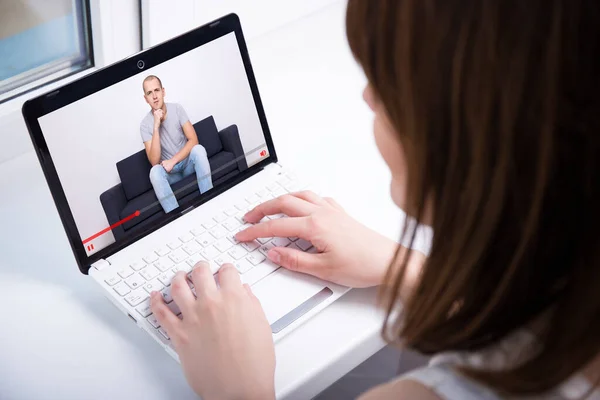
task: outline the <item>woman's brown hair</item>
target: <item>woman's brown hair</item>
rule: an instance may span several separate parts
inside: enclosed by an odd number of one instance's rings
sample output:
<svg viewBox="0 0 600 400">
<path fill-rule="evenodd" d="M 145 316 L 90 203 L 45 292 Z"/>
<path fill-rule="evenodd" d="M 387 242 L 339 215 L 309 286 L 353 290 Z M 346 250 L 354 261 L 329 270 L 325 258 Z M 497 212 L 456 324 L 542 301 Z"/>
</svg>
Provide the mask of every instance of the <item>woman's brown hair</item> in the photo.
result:
<svg viewBox="0 0 600 400">
<path fill-rule="evenodd" d="M 381 295 L 388 314 L 383 332 L 396 332 L 388 341 L 398 341 L 427 354 L 453 350 L 476 351 L 496 342 L 545 313 L 547 320 L 537 335 L 541 347 L 528 360 L 503 371 L 464 369 L 464 373 L 504 393 L 525 394 L 541 393 L 556 386 L 600 354 L 600 134 L 600 5 L 594 0 L 348 0 L 347 31 L 350 46 L 404 148 L 408 167 L 407 212 L 422 222 L 425 208 L 430 206 L 434 235 L 430 254 L 399 318 L 396 312 L 408 256 L 393 263 Z"/>
</svg>

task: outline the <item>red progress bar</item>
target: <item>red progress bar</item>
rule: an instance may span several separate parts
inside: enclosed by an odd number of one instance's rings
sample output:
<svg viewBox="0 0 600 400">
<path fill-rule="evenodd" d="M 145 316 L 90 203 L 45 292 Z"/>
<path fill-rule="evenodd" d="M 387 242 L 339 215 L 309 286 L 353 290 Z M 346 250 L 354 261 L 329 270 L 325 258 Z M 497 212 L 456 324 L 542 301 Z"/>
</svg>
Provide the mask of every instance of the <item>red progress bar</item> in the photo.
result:
<svg viewBox="0 0 600 400">
<path fill-rule="evenodd" d="M 84 240 L 83 239 L 83 244 L 85 244 L 90 241 L 117 227 L 126 222 L 140 215 L 140 211 L 136 210 L 134 213 L 121 220 L 110 226 L 95 234 Z"/>
</svg>

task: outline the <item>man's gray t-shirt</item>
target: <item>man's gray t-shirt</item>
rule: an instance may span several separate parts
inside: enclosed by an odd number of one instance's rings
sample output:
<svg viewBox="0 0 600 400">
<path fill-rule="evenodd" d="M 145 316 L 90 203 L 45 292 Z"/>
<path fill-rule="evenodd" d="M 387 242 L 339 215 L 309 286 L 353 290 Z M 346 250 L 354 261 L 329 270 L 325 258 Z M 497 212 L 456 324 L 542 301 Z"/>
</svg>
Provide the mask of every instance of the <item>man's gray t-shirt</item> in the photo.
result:
<svg viewBox="0 0 600 400">
<path fill-rule="evenodd" d="M 161 149 L 161 161 L 169 160 L 183 148 L 187 142 L 185 135 L 182 128 L 185 123 L 189 121 L 187 114 L 181 105 L 176 103 L 165 103 L 167 111 L 166 117 L 161 124 L 159 130 Z M 146 142 L 152 139 L 154 124 L 154 117 L 151 110 L 142 120 L 140 126 L 140 131 L 143 142 Z"/>
</svg>

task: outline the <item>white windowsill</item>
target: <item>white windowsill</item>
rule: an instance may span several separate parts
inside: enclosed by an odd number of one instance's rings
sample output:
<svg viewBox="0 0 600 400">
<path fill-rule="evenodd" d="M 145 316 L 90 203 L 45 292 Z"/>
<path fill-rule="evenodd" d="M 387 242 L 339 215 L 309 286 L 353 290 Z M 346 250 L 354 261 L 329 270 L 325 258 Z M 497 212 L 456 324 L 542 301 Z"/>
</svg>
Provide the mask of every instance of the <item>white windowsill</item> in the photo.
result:
<svg viewBox="0 0 600 400">
<path fill-rule="evenodd" d="M 54 79 L 62 73 L 57 71 L 57 73 L 33 82 L 27 85 L 25 89 L 42 85 L 35 89 L 20 95 L 3 103 L 0 104 L 0 118 L 16 111 L 20 111 L 23 105 L 26 101 L 48 92 L 74 81 L 95 71 L 99 68 L 96 67 L 92 67 L 84 70 L 51 83 L 44 83 Z M 22 87 L 12 92 L 23 92 Z"/>
</svg>

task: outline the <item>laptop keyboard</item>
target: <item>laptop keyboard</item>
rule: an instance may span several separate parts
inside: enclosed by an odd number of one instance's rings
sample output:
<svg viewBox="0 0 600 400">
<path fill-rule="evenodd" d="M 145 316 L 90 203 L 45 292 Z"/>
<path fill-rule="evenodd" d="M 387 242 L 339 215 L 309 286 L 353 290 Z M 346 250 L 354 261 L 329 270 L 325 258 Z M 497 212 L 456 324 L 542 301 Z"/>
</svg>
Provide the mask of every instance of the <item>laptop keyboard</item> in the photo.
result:
<svg viewBox="0 0 600 400">
<path fill-rule="evenodd" d="M 260 238 L 251 242 L 238 242 L 233 236 L 239 231 L 251 226 L 243 220 L 243 216 L 256 205 L 287 193 L 301 190 L 305 187 L 292 174 L 283 174 L 276 180 L 234 204 L 222 210 L 193 228 L 157 248 L 139 260 L 134 260 L 128 265 L 123 267 L 113 275 L 105 279 L 105 283 L 130 306 L 136 309 L 136 318 L 143 317 L 168 341 L 168 336 L 150 310 L 149 295 L 152 291 L 160 291 L 168 306 L 177 316 L 181 314 L 170 293 L 171 280 L 178 271 L 183 271 L 189 274 L 196 263 L 200 261 L 208 261 L 214 275 L 224 263 L 232 263 L 239 272 L 242 283 L 253 285 L 280 267 L 267 259 L 266 254 L 273 247 L 290 247 L 303 251 L 316 252 L 311 243 L 305 240 L 293 237 Z M 285 218 L 284 213 L 265 217 L 267 219 Z"/>
</svg>

